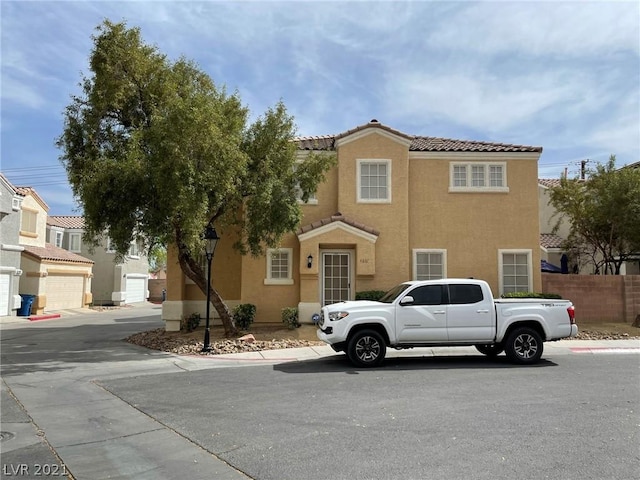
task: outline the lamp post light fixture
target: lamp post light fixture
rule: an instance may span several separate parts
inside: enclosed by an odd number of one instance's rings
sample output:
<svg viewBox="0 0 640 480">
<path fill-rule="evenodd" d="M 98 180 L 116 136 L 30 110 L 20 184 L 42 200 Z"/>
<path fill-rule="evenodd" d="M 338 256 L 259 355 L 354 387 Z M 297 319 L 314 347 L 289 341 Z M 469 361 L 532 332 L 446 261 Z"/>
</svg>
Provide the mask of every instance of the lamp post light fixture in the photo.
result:
<svg viewBox="0 0 640 480">
<path fill-rule="evenodd" d="M 204 341 L 202 352 L 210 352 L 212 348 L 210 341 L 210 307 L 211 285 L 211 266 L 213 255 L 219 239 L 220 239 L 215 229 L 211 225 L 207 225 L 206 229 L 203 236 L 206 242 L 205 245 L 205 251 L 207 262 L 207 292 L 206 315 L 206 323 Z"/>
</svg>

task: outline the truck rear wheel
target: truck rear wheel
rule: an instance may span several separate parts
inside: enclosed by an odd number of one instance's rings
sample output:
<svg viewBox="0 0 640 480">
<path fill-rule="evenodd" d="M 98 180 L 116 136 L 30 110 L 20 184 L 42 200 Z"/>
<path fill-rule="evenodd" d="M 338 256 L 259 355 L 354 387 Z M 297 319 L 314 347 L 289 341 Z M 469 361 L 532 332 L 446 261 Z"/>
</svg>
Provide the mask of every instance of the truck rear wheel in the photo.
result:
<svg viewBox="0 0 640 480">
<path fill-rule="evenodd" d="M 542 338 L 536 330 L 528 327 L 521 327 L 513 330 L 509 335 L 505 344 L 505 352 L 509 360 L 518 364 L 524 365 L 537 363 L 541 357 L 543 352 L 543 343 Z"/>
<path fill-rule="evenodd" d="M 349 360 L 355 365 L 361 367 L 373 367 L 379 365 L 384 359 L 386 352 L 386 345 L 381 335 L 373 330 L 362 330 L 355 333 L 348 342 L 347 353 Z"/>
</svg>

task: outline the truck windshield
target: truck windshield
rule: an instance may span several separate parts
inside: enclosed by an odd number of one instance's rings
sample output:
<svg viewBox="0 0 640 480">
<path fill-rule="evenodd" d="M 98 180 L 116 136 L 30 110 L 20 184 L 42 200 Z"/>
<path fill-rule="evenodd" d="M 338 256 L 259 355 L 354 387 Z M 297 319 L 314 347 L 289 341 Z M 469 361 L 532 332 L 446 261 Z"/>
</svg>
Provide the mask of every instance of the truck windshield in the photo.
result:
<svg viewBox="0 0 640 480">
<path fill-rule="evenodd" d="M 403 292 L 411 285 L 408 284 L 400 284 L 388 291 L 379 301 L 383 303 L 391 303 Z"/>
</svg>

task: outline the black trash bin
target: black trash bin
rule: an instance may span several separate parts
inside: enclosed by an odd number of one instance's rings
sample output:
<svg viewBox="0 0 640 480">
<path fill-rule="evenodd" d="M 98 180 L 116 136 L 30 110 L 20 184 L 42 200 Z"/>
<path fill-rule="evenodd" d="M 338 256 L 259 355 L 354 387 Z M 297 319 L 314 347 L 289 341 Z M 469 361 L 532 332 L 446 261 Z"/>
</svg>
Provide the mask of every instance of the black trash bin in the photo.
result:
<svg viewBox="0 0 640 480">
<path fill-rule="evenodd" d="M 31 311 L 32 305 L 36 297 L 35 295 L 24 294 L 20 294 L 22 299 L 21 306 L 17 313 L 18 316 L 27 316 L 31 315 Z"/>
</svg>

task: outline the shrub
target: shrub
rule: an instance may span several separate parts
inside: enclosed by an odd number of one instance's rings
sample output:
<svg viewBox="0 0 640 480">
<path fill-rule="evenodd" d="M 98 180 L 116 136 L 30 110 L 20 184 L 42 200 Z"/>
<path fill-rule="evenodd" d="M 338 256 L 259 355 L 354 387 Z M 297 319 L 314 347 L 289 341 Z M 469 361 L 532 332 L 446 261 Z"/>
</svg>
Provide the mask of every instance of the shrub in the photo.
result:
<svg viewBox="0 0 640 480">
<path fill-rule="evenodd" d="M 355 298 L 357 300 L 366 300 L 377 301 L 387 292 L 380 290 L 369 290 L 367 291 L 357 292 Z"/>
<path fill-rule="evenodd" d="M 254 320 L 256 311 L 256 306 L 252 304 L 240 304 L 236 306 L 233 310 L 233 318 L 236 326 L 242 330 L 247 330 Z"/>
<path fill-rule="evenodd" d="M 190 332 L 194 331 L 198 327 L 200 323 L 201 317 L 199 313 L 192 313 L 189 317 L 183 318 L 181 324 L 181 329 Z"/>
<path fill-rule="evenodd" d="M 287 325 L 288 329 L 293 330 L 291 329 L 297 328 L 301 326 L 300 322 L 298 320 L 298 309 L 295 307 L 287 307 L 282 309 L 282 321 Z"/>
<path fill-rule="evenodd" d="M 552 299 L 562 299 L 561 295 L 558 294 L 548 293 L 520 292 L 511 292 L 502 295 L 501 298 L 529 298 Z"/>
</svg>

